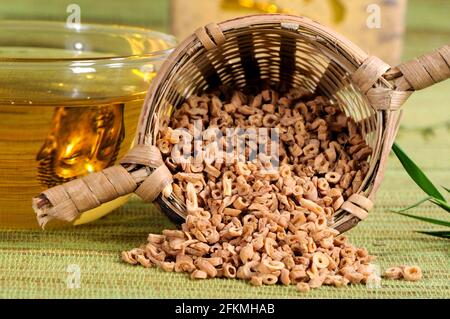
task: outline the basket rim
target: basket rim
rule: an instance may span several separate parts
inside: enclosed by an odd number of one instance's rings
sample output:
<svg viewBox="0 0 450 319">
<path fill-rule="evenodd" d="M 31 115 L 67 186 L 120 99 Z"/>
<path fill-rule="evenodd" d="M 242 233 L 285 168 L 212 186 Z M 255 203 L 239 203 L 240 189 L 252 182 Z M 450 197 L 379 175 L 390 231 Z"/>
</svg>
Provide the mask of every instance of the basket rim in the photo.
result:
<svg viewBox="0 0 450 319">
<path fill-rule="evenodd" d="M 270 24 L 289 25 L 295 28 L 301 34 L 300 28 L 310 30 L 319 35 L 324 39 L 335 46 L 336 50 L 344 51 L 350 55 L 354 63 L 355 70 L 359 68 L 362 64 L 370 55 L 344 36 L 330 28 L 315 21 L 307 17 L 287 14 L 253 14 L 226 20 L 216 24 L 219 29 L 225 33 L 228 31 L 245 28 L 255 25 Z M 150 123 L 154 120 L 155 114 L 151 114 L 153 104 L 158 95 L 156 94 L 160 88 L 165 82 L 171 68 L 176 65 L 180 57 L 192 50 L 203 46 L 194 31 L 190 36 L 186 37 L 171 53 L 166 59 L 150 85 L 145 97 L 142 111 L 140 117 L 135 139 L 135 144 L 143 144 L 148 145 L 152 144 L 153 136 L 148 136 L 145 133 L 149 124 L 154 125 L 157 123 Z M 206 28 L 205 26 L 198 29 Z"/>
<path fill-rule="evenodd" d="M 282 24 L 289 23 L 298 24 L 299 28 L 301 26 L 315 31 L 326 38 L 330 38 L 334 44 L 346 49 L 346 51 L 354 53 L 354 58 L 362 63 L 369 55 L 357 45 L 344 36 L 333 29 L 307 17 L 287 14 L 255 14 L 231 19 L 218 23 L 218 25 L 222 31 L 228 31 L 236 28 L 236 23 L 241 28 L 247 27 L 255 24 L 274 23 L 278 23 Z"/>
<path fill-rule="evenodd" d="M 209 26 L 213 25 L 225 35 L 236 30 L 249 28 L 266 24 L 270 26 L 277 25 L 284 29 L 302 34 L 302 30 L 309 31 L 316 37 L 311 40 L 324 43 L 335 49 L 337 54 L 343 55 L 354 72 L 360 68 L 370 55 L 338 32 L 307 17 L 284 14 L 257 14 L 239 17 L 223 21 L 216 24 L 209 24 L 200 28 L 182 41 L 169 56 L 161 67 L 157 75 L 152 82 L 145 98 L 138 128 L 136 135 L 135 144 L 146 145 L 154 145 L 159 129 L 159 118 L 155 111 L 160 95 L 166 88 L 166 84 L 171 73 L 185 54 L 190 55 L 202 49 L 208 50 L 197 34 L 198 30 L 205 31 Z M 366 175 L 365 182 L 355 194 L 373 200 L 376 190 L 374 181 L 379 174 L 378 169 L 374 168 L 372 181 L 368 182 Z M 337 221 L 337 225 L 344 224 L 344 228 L 353 228 L 363 217 L 358 218 L 355 214 L 346 214 L 346 218 Z M 385 127 L 380 121 L 381 127 L 376 128 L 380 130 L 377 144 L 378 158 L 380 157 L 383 149 L 380 145 L 385 144 L 386 135 L 382 133 Z M 168 204 L 159 196 L 156 202 L 161 206 Z M 368 105 L 372 107 L 365 94 L 361 92 L 362 97 Z M 312 36 L 305 32 L 305 36 Z M 318 48 L 325 56 L 325 52 Z M 341 208 L 336 213 L 342 212 Z M 374 110 L 377 114 L 380 110 Z"/>
</svg>

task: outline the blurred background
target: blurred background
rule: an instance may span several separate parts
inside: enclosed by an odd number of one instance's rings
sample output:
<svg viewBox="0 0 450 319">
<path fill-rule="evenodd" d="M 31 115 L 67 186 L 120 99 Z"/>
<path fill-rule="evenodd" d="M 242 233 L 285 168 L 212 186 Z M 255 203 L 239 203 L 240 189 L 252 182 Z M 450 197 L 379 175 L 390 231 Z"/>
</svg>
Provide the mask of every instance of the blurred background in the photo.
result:
<svg viewBox="0 0 450 319">
<path fill-rule="evenodd" d="M 65 21 L 69 14 L 65 10 L 70 3 L 77 3 L 81 9 L 81 22 L 129 25 L 154 29 L 175 35 L 180 40 L 191 33 L 199 26 L 214 21 L 219 21 L 244 14 L 270 12 L 285 12 L 307 16 L 329 26 L 348 37 L 366 51 L 379 57 L 393 66 L 403 60 L 411 59 L 450 42 L 450 0 L 262 0 L 132 0 L 128 1 L 116 0 L 18 0 L 12 1 L 0 0 L 0 19 L 29 19 Z M 433 104 L 436 111 L 450 114 L 446 105 L 442 107 L 443 101 L 450 100 L 450 85 L 445 82 L 413 96 L 407 103 L 413 110 L 406 112 L 402 128 L 409 130 L 420 131 L 422 135 L 433 136 L 435 129 L 449 128 L 450 124 L 449 116 L 437 119 L 427 108 L 418 106 Z M 381 16 L 381 28 L 367 28 L 366 21 L 373 11 L 367 12 L 369 6 L 375 4 L 379 5 Z M 426 125 L 417 127 L 416 118 Z"/>
<path fill-rule="evenodd" d="M 278 0 L 134 0 L 127 1 L 115 0 L 99 0 L 95 1 L 85 0 L 22 0 L 8 1 L 2 0 L 0 6 L 0 19 L 31 19 L 64 21 L 70 13 L 66 13 L 67 6 L 73 2 L 81 7 L 81 22 L 90 22 L 139 26 L 158 30 L 173 34 L 182 40 L 199 26 L 212 21 L 218 21 L 250 13 L 268 13 L 283 12 L 308 16 L 335 29 L 345 35 L 366 50 L 382 58 L 391 65 L 397 63 L 401 57 L 410 58 L 449 41 L 450 37 L 450 1 L 446 0 Z M 378 4 L 381 11 L 381 28 L 367 28 L 366 21 L 375 8 L 367 6 Z"/>
</svg>

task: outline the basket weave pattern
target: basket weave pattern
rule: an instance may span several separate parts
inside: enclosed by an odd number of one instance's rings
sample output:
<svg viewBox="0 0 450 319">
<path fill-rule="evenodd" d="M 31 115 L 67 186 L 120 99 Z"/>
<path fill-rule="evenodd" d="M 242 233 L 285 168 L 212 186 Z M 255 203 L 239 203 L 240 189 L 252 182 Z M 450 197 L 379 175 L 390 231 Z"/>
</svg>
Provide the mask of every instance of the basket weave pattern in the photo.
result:
<svg viewBox="0 0 450 319">
<path fill-rule="evenodd" d="M 396 67 L 391 67 L 376 57 L 370 56 L 339 34 L 306 18 L 286 15 L 255 15 L 231 20 L 218 24 L 211 24 L 199 29 L 179 45 L 164 64 L 152 83 L 146 98 L 137 133 L 135 147 L 121 160 L 121 164 L 45 191 L 32 200 L 41 225 L 54 218 L 71 221 L 85 211 L 125 194 L 134 192 L 148 202 L 156 202 L 171 218 L 181 221 L 185 214 L 184 204 L 171 194 L 172 177 L 155 145 L 162 119 L 166 119 L 188 96 L 224 85 L 245 89 L 260 88 L 264 82 L 282 88 L 303 87 L 314 93 L 324 94 L 343 109 L 345 113 L 359 124 L 367 143 L 374 151 L 369 159 L 369 170 L 359 190 L 349 198 L 335 214 L 333 227 L 342 232 L 353 227 L 367 216 L 383 177 L 384 167 L 398 128 L 402 112 L 400 108 L 413 92 L 425 88 L 450 77 L 450 45 Z"/>
</svg>

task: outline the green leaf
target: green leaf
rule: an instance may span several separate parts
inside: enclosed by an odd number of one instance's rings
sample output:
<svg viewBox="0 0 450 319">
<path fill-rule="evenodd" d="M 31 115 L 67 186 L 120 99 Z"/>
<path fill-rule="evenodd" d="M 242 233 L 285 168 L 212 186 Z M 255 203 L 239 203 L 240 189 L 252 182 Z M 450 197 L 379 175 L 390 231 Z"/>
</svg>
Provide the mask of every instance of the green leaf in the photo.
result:
<svg viewBox="0 0 450 319">
<path fill-rule="evenodd" d="M 406 154 L 399 146 L 398 144 L 394 143 L 392 149 L 398 158 L 409 175 L 414 181 L 426 194 L 442 201 L 447 202 L 443 196 L 429 179 L 424 173 Z"/>
<path fill-rule="evenodd" d="M 417 231 L 415 232 L 420 233 L 437 237 L 450 239 L 450 231 Z"/>
<path fill-rule="evenodd" d="M 392 210 L 392 212 L 399 213 L 409 210 L 416 207 L 425 202 L 433 198 L 434 197 L 429 196 L 407 207 L 397 211 Z"/>
<path fill-rule="evenodd" d="M 449 188 L 442 186 L 446 191 L 450 193 L 450 188 Z"/>
<path fill-rule="evenodd" d="M 447 202 L 443 201 L 440 200 L 436 198 L 433 198 L 429 200 L 431 201 L 431 202 L 439 206 L 448 212 L 450 212 L 450 206 Z"/>
<path fill-rule="evenodd" d="M 425 217 L 409 214 L 408 213 L 396 212 L 397 213 L 404 216 L 416 219 L 430 223 L 438 225 L 450 227 L 450 222 L 448 221 L 441 220 Z"/>
</svg>

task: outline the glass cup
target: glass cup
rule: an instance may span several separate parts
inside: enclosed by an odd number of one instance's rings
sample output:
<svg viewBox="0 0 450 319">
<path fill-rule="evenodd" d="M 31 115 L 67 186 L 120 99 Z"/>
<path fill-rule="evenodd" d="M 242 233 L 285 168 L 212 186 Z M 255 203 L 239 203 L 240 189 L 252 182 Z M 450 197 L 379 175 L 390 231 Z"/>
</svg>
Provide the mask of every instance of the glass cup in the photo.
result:
<svg viewBox="0 0 450 319">
<path fill-rule="evenodd" d="M 29 21 L 1 21 L 0 26 L 0 227 L 25 228 L 38 226 L 31 205 L 31 198 L 45 189 L 89 173 L 101 170 L 116 163 L 131 147 L 144 98 L 150 82 L 176 43 L 173 37 L 165 34 L 140 28 L 90 24 L 72 25 L 57 22 Z M 81 224 L 97 219 L 126 202 L 127 197 L 123 197 L 83 214 L 73 224 Z"/>
</svg>

